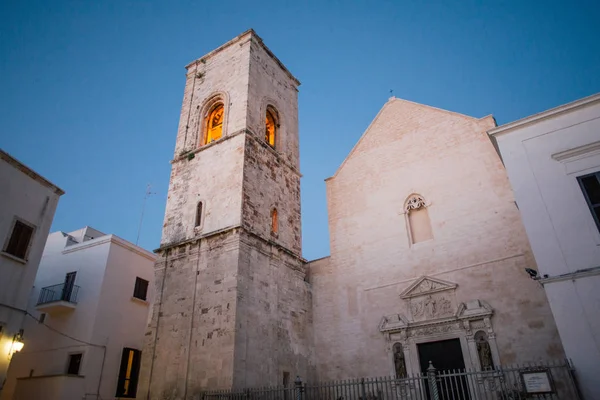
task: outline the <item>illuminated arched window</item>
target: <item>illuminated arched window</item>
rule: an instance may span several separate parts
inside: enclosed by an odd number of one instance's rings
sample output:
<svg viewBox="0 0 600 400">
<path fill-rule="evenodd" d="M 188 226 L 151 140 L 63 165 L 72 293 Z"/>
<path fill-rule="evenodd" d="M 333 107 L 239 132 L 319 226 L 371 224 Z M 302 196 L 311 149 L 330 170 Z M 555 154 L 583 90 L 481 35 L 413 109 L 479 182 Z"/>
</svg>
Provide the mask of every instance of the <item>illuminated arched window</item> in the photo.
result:
<svg viewBox="0 0 600 400">
<path fill-rule="evenodd" d="M 265 141 L 273 148 L 275 148 L 275 143 L 277 127 L 277 119 L 275 111 L 269 107 L 266 112 L 266 122 L 265 120 L 266 125 L 265 132 Z"/>
<path fill-rule="evenodd" d="M 205 125 L 205 132 L 203 140 L 202 145 L 208 144 L 212 142 L 221 138 L 222 134 L 224 115 L 224 107 L 222 103 L 218 103 L 211 109 L 206 118 Z"/>
<path fill-rule="evenodd" d="M 278 213 L 276 209 L 274 208 L 271 213 L 271 233 L 273 234 L 277 234 L 278 232 Z"/>
<path fill-rule="evenodd" d="M 432 239 L 433 238 L 431 225 L 425 201 L 422 196 L 413 193 L 407 200 L 405 204 L 405 212 L 407 216 L 407 221 L 410 240 L 412 244 Z"/>
</svg>

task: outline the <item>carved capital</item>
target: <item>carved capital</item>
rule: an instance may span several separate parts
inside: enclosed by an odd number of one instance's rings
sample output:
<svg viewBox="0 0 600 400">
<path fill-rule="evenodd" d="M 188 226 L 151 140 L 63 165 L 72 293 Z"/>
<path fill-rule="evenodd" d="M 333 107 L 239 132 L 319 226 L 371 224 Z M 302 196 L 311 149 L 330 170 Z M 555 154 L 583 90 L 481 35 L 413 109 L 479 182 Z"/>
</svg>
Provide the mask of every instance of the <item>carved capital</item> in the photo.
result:
<svg viewBox="0 0 600 400">
<path fill-rule="evenodd" d="M 416 210 L 426 206 L 424 199 L 421 196 L 417 195 L 413 195 L 407 200 L 405 208 L 405 211 L 408 212 L 411 210 Z"/>
</svg>

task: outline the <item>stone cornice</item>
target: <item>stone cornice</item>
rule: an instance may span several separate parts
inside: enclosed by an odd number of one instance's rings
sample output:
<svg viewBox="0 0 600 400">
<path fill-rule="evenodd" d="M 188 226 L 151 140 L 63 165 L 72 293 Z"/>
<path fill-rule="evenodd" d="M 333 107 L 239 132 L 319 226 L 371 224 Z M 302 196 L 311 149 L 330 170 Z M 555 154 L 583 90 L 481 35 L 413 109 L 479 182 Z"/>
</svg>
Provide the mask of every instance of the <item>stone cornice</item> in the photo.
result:
<svg viewBox="0 0 600 400">
<path fill-rule="evenodd" d="M 163 245 L 157 249 L 154 250 L 155 253 L 161 253 L 174 248 L 197 242 L 197 241 L 218 235 L 227 233 L 238 229 L 267 244 L 277 248 L 292 257 L 305 264 L 308 262 L 305 259 L 280 244 L 271 240 L 268 240 L 253 232 L 239 225 L 234 225 L 228 227 L 213 231 L 180 241 Z"/>
</svg>

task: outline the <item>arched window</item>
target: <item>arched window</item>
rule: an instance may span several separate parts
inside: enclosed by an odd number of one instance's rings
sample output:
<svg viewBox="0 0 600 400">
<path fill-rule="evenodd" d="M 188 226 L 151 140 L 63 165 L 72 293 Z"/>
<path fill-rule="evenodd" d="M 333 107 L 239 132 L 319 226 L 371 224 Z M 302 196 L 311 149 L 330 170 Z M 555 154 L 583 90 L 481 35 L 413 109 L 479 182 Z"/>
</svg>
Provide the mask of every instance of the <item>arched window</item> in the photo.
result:
<svg viewBox="0 0 600 400">
<path fill-rule="evenodd" d="M 494 369 L 493 359 L 490 346 L 488 341 L 487 334 L 483 331 L 479 331 L 475 333 L 474 337 L 476 344 L 478 356 L 480 364 L 482 370 L 487 370 Z"/>
<path fill-rule="evenodd" d="M 202 214 L 203 208 L 203 204 L 200 200 L 197 205 L 196 212 L 195 223 L 195 227 L 199 227 L 201 225 L 202 221 Z"/>
<path fill-rule="evenodd" d="M 206 117 L 205 124 L 205 133 L 203 138 L 202 145 L 208 144 L 212 142 L 221 138 L 222 134 L 224 115 L 224 106 L 222 103 L 218 103 L 213 106 L 209 112 Z"/>
<path fill-rule="evenodd" d="M 270 106 L 266 112 L 265 141 L 273 148 L 275 148 L 275 143 L 277 127 L 277 120 L 276 113 Z"/>
<path fill-rule="evenodd" d="M 394 364 L 396 376 L 396 378 L 406 378 L 407 374 L 404 354 L 403 347 L 401 343 L 395 343 L 393 347 Z"/>
<path fill-rule="evenodd" d="M 407 216 L 407 221 L 410 240 L 412 244 L 432 239 L 433 238 L 432 231 L 427 208 L 424 200 L 422 196 L 416 194 L 409 196 L 405 204 L 405 212 Z"/>
<path fill-rule="evenodd" d="M 271 213 L 271 233 L 273 234 L 277 234 L 278 232 L 278 214 L 277 209 L 274 208 Z"/>
</svg>

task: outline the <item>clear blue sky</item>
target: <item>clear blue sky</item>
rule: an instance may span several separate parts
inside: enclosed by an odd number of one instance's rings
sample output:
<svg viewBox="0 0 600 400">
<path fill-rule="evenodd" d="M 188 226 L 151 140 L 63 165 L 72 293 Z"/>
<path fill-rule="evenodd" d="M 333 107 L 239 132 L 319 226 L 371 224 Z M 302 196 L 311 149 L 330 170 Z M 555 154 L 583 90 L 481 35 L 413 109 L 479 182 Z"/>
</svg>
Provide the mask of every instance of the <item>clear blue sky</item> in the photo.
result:
<svg viewBox="0 0 600 400">
<path fill-rule="evenodd" d="M 600 91 L 600 2 L 596 1 L 353 1 L 239 1 L 31 1 L 3 0 L 0 6 L 0 146 L 66 191 L 59 204 L 52 229 L 67 231 L 88 225 L 135 242 L 146 183 L 152 183 L 157 194 L 148 199 L 140 245 L 148 249 L 158 248 L 184 82 L 184 66 L 251 27 L 302 83 L 299 93 L 304 257 L 311 259 L 329 254 L 326 201 L 324 179 L 332 175 L 394 89 L 395 96 L 478 117 L 493 114 L 500 125 Z"/>
</svg>

